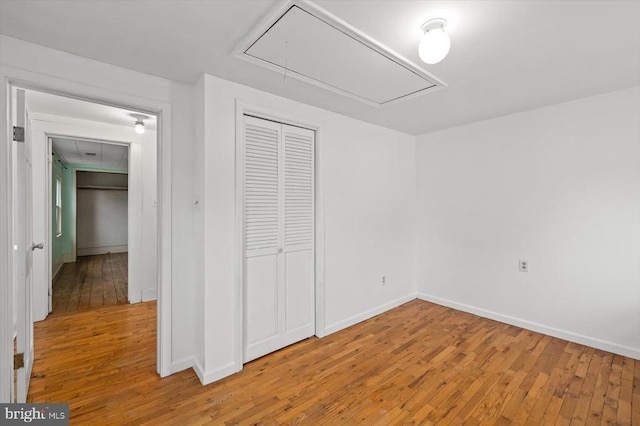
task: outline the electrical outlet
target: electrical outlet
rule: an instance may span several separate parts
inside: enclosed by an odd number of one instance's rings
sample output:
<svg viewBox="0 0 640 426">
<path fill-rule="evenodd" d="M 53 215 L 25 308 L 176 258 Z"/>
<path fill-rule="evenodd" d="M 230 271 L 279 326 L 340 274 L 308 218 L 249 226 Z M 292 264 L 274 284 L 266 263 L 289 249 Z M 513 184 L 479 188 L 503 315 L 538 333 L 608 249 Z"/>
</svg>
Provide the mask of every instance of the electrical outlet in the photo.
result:
<svg viewBox="0 0 640 426">
<path fill-rule="evenodd" d="M 526 259 L 519 259 L 519 271 L 522 272 L 528 272 L 529 269 L 528 262 Z"/>
<path fill-rule="evenodd" d="M 382 275 L 381 284 L 381 285 L 385 286 L 383 285 L 386 285 L 387 281 L 387 279 L 386 275 Z"/>
</svg>

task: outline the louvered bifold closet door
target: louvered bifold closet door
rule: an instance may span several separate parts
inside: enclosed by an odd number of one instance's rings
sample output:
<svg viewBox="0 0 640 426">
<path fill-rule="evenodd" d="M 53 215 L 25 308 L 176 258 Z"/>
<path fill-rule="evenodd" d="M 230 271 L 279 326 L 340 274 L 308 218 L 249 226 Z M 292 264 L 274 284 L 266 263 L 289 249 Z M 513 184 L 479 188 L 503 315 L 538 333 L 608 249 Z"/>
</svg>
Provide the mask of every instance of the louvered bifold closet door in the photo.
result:
<svg viewBox="0 0 640 426">
<path fill-rule="evenodd" d="M 285 319 L 284 342 L 287 345 L 313 335 L 315 331 L 314 290 L 314 224 L 315 220 L 314 171 L 314 131 L 293 126 L 283 125 L 284 195 L 284 261 L 283 270 L 285 285 Z"/>
<path fill-rule="evenodd" d="M 281 325 L 283 321 L 279 309 L 282 290 L 279 281 L 279 250 L 281 246 L 282 211 L 281 200 L 281 124 L 244 116 L 244 236 L 245 270 L 244 274 L 245 362 L 280 348 L 281 342 Z"/>
<path fill-rule="evenodd" d="M 314 166 L 315 136 L 313 131 L 257 118 L 244 116 L 244 179 L 243 198 L 244 220 L 244 289 L 245 347 L 244 362 L 248 361 L 313 335 L 315 331 L 314 324 L 314 210 Z"/>
</svg>

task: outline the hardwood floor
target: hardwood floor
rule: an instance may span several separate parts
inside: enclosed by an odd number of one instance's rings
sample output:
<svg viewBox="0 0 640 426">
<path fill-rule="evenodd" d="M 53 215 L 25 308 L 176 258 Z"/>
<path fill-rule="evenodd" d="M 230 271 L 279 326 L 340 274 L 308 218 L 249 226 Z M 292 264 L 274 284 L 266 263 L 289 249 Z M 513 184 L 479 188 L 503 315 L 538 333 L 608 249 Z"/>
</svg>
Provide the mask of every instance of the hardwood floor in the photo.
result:
<svg viewBox="0 0 640 426">
<path fill-rule="evenodd" d="M 128 253 L 111 253 L 110 254 L 78 257 L 77 262 L 64 264 L 63 268 L 53 283 L 52 306 L 52 315 L 66 314 L 104 307 L 127 303 L 128 279 Z"/>
<path fill-rule="evenodd" d="M 321 339 L 311 338 L 249 363 L 243 371 L 204 388 L 190 369 L 161 380 L 155 373 L 155 303 L 124 305 L 53 318 L 36 324 L 36 355 L 29 395 L 30 402 L 69 402 L 72 424 L 272 424 L 293 423 L 333 425 L 338 424 L 516 424 L 551 425 L 602 424 L 640 425 L 640 361 L 597 350 L 421 301 L 416 300 L 364 322 Z"/>
</svg>

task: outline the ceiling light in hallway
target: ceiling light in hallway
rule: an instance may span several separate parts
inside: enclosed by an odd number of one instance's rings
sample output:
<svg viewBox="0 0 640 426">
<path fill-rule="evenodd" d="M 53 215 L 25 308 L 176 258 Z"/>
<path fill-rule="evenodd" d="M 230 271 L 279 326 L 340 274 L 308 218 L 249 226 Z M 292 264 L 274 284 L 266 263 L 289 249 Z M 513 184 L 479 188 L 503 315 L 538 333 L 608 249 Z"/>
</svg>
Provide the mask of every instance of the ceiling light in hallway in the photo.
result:
<svg viewBox="0 0 640 426">
<path fill-rule="evenodd" d="M 144 125 L 144 123 L 142 119 L 138 119 L 135 123 L 135 129 L 136 133 L 141 134 L 143 134 L 145 130 Z"/>
</svg>

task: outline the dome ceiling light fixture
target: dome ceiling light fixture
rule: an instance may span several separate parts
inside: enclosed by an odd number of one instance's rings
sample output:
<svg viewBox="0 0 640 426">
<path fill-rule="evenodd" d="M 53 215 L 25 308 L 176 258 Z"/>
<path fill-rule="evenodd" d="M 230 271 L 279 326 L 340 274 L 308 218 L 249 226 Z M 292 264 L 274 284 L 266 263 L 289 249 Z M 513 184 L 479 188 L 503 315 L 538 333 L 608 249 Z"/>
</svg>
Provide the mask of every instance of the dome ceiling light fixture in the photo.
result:
<svg viewBox="0 0 640 426">
<path fill-rule="evenodd" d="M 144 123 L 142 119 L 138 119 L 135 123 L 135 129 L 136 133 L 141 134 L 143 134 L 145 130 L 144 125 Z"/>
<path fill-rule="evenodd" d="M 425 22 L 421 27 L 424 33 L 424 35 L 419 44 L 418 52 L 422 61 L 428 64 L 435 64 L 441 62 L 447 55 L 450 48 L 450 39 L 446 32 L 445 28 L 447 24 L 447 20 L 440 18 L 435 18 Z"/>
<path fill-rule="evenodd" d="M 143 120 L 148 119 L 152 118 L 148 116 L 143 114 L 142 114 L 133 113 L 128 115 L 133 118 L 135 121 L 134 125 L 135 131 L 138 134 L 144 134 L 145 130 L 145 125 Z"/>
</svg>

